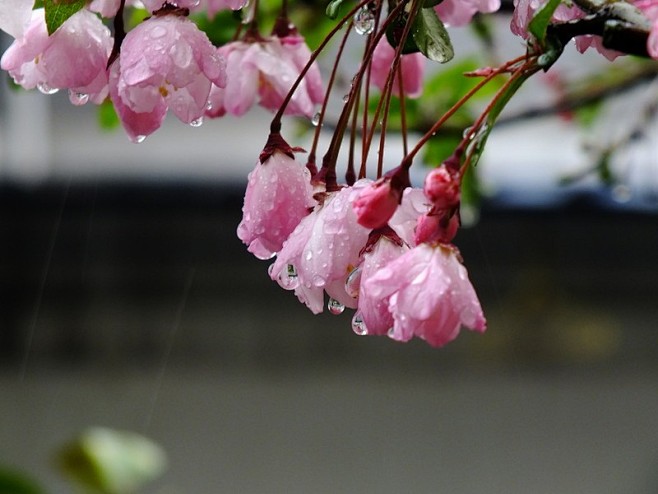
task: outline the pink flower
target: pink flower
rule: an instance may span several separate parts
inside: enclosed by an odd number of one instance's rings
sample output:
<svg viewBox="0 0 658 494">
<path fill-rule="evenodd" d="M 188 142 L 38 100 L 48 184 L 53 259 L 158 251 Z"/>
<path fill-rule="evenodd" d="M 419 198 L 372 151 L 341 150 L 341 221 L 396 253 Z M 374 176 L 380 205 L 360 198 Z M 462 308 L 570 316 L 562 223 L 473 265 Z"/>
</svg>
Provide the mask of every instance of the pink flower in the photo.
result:
<svg viewBox="0 0 658 494">
<path fill-rule="evenodd" d="M 32 18 L 23 38 L 16 40 L 3 55 L 0 65 L 3 69 L 8 71 L 16 83 L 27 89 L 37 87 L 45 93 L 52 93 L 59 89 L 69 89 L 85 101 L 90 97 L 98 103 L 107 95 L 107 77 L 106 64 L 112 48 L 112 41 L 109 29 L 105 27 L 97 16 L 84 9 L 71 16 L 52 36 L 48 36 L 43 9 L 38 9 L 32 12 Z"/>
<path fill-rule="evenodd" d="M 30 22 L 34 1 L 20 0 L 0 0 L 0 30 L 4 31 L 13 37 L 17 39 L 22 37 Z"/>
<path fill-rule="evenodd" d="M 310 52 L 299 36 L 283 38 L 272 37 L 259 41 L 250 42 L 238 41 L 222 46 L 219 51 L 227 58 L 228 83 L 223 93 L 214 97 L 220 99 L 226 112 L 235 115 L 243 115 L 258 101 L 260 105 L 271 110 L 277 110 L 280 106 L 299 74 Z M 317 104 L 321 103 L 323 95 L 318 66 L 314 64 L 300 84 L 286 109 L 285 114 L 313 116 Z"/>
<path fill-rule="evenodd" d="M 222 87 L 226 82 L 225 62 L 203 32 L 189 19 L 176 15 L 164 15 L 150 18 L 129 32 L 123 42 L 119 60 L 119 74 L 115 94 L 121 101 L 114 98 L 115 105 L 123 105 L 138 114 L 155 112 L 159 114 L 163 105 L 171 109 L 178 118 L 184 122 L 194 124 L 198 123 L 205 112 L 212 83 Z"/>
<path fill-rule="evenodd" d="M 424 182 L 424 192 L 426 196 L 432 203 L 435 208 L 443 209 L 455 207 L 460 202 L 460 184 L 457 176 L 452 175 L 445 166 L 441 166 L 430 171 L 427 175 Z"/>
<path fill-rule="evenodd" d="M 364 321 L 366 335 L 385 335 L 394 323 L 393 316 L 388 310 L 388 305 L 385 299 L 371 296 L 368 291 L 370 287 L 365 281 L 369 279 L 378 271 L 409 250 L 408 245 L 396 243 L 386 236 L 381 236 L 372 248 L 364 253 L 362 263 L 359 268 L 361 279 L 359 289 L 358 308 L 356 316 Z"/>
<path fill-rule="evenodd" d="M 263 163 L 259 162 L 249 175 L 243 210 L 243 218 L 237 229 L 238 237 L 248 246 L 248 250 L 260 259 L 269 259 L 281 250 L 284 242 L 316 203 L 313 197 L 310 174 L 306 167 L 284 152 L 277 150 Z"/>
<path fill-rule="evenodd" d="M 354 202 L 353 206 L 357 216 L 357 220 L 359 224 L 367 228 L 379 228 L 385 225 L 395 212 L 400 202 L 402 192 L 398 189 L 392 188 L 390 179 L 381 179 L 376 182 L 364 188 L 360 194 Z"/>
<path fill-rule="evenodd" d="M 91 11 L 100 13 L 102 17 L 108 18 L 112 18 L 117 14 L 120 4 L 120 0 L 92 0 L 90 4 L 89 3 L 89 8 Z"/>
<path fill-rule="evenodd" d="M 402 55 L 400 60 L 402 75 L 402 84 L 405 95 L 409 97 L 416 98 L 422 94 L 425 59 L 423 55 L 419 53 Z M 382 38 L 377 45 L 372 55 L 371 72 L 371 83 L 381 90 L 383 90 L 394 59 L 395 50 L 386 39 Z M 393 80 L 392 92 L 396 95 L 400 95 L 399 78 L 396 73 Z"/>
<path fill-rule="evenodd" d="M 401 239 L 409 246 L 415 246 L 415 230 L 419 217 L 429 212 L 431 206 L 422 189 L 416 188 L 406 188 L 403 193 L 401 204 L 389 221 L 388 224 Z"/>
<path fill-rule="evenodd" d="M 529 38 L 528 26 L 537 11 L 543 3 L 541 0 L 513 0 L 514 11 L 511 23 L 511 31 L 515 34 L 525 39 Z M 582 16 L 582 11 L 575 6 L 569 7 L 564 4 L 560 4 L 553 14 L 552 19 L 556 21 L 566 21 L 576 19 Z"/>
<path fill-rule="evenodd" d="M 497 11 L 500 7 L 500 0 L 445 0 L 434 7 L 439 18 L 443 21 L 446 26 L 455 27 L 463 26 L 469 23 L 474 15 L 478 12 L 487 13 L 491 13 Z"/>
<path fill-rule="evenodd" d="M 369 298 L 359 304 L 376 304 L 378 299 L 382 301 L 393 318 L 393 330 L 388 334 L 392 338 L 399 341 L 408 341 L 414 336 L 425 339 L 430 345 L 440 347 L 456 338 L 462 325 L 470 329 L 482 332 L 486 329 L 486 323 L 479 301 L 454 248 L 438 245 L 420 244 L 378 270 L 375 274 L 362 282 L 361 297 Z"/>
</svg>

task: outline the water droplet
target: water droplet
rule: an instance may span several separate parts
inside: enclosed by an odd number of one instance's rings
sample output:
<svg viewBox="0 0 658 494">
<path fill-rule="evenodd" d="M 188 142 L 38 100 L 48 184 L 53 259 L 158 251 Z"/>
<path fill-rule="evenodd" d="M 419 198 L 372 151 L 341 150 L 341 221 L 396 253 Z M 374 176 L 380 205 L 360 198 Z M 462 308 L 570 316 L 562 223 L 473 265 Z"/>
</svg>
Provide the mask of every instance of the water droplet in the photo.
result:
<svg viewBox="0 0 658 494">
<path fill-rule="evenodd" d="M 322 276 L 318 275 L 314 275 L 312 281 L 314 286 L 319 288 L 324 286 L 326 284 L 325 280 Z"/>
<path fill-rule="evenodd" d="M 352 330 L 358 335 L 363 336 L 368 334 L 368 331 L 364 321 L 360 312 L 358 310 L 353 317 L 351 325 L 352 325 Z"/>
<path fill-rule="evenodd" d="M 312 125 L 317 127 L 320 123 L 321 118 L 321 114 L 322 113 L 318 112 L 314 114 L 311 120 Z"/>
<path fill-rule="evenodd" d="M 395 339 L 395 332 L 393 327 L 390 327 L 387 332 L 387 336 L 390 338 Z"/>
<path fill-rule="evenodd" d="M 57 88 L 53 88 L 49 86 L 46 82 L 39 82 L 37 85 L 37 89 L 42 93 L 47 95 L 51 95 L 56 93 L 60 90 Z"/>
<path fill-rule="evenodd" d="M 138 135 L 137 137 L 136 135 L 135 142 L 138 143 L 143 143 L 146 138 L 146 136 L 144 135 Z"/>
<path fill-rule="evenodd" d="M 69 98 L 70 102 L 74 105 L 79 106 L 86 104 L 89 100 L 89 94 L 79 92 L 69 89 Z"/>
<path fill-rule="evenodd" d="M 356 267 L 348 276 L 345 283 L 345 289 L 347 294 L 351 297 L 356 299 L 359 295 L 359 291 L 362 271 L 360 267 Z"/>
<path fill-rule="evenodd" d="M 631 200 L 633 195 L 632 190 L 628 185 L 623 184 L 619 184 L 614 186 L 612 190 L 612 197 L 616 202 L 621 203 L 626 203 Z"/>
<path fill-rule="evenodd" d="M 345 306 L 337 300 L 334 299 L 330 297 L 328 302 L 327 307 L 330 313 L 334 315 L 338 315 L 342 313 L 345 309 Z"/>
<path fill-rule="evenodd" d="M 349 93 L 347 94 L 345 94 L 342 98 L 343 103 L 347 103 L 349 101 L 349 97 L 350 97 Z"/>
<path fill-rule="evenodd" d="M 162 37 L 166 35 L 168 30 L 164 27 L 160 25 L 154 25 L 150 32 L 150 38 L 153 39 L 157 39 Z"/>
<path fill-rule="evenodd" d="M 198 127 L 202 126 L 204 121 L 203 116 L 193 120 L 188 124 L 193 127 Z"/>
<path fill-rule="evenodd" d="M 208 111 L 212 110 L 213 106 L 212 102 L 209 100 L 208 100 L 205 107 L 207 111 Z"/>
<path fill-rule="evenodd" d="M 311 250 L 307 251 L 304 257 L 306 261 L 311 261 L 313 254 Z"/>
<path fill-rule="evenodd" d="M 375 17 L 372 11 L 366 6 L 364 6 L 355 14 L 354 19 L 354 28 L 358 35 L 367 35 L 371 34 L 374 30 L 375 22 Z"/>
<path fill-rule="evenodd" d="M 293 290 L 299 286 L 299 278 L 296 269 L 293 264 L 288 264 L 283 272 L 279 276 L 279 283 L 281 287 L 287 290 Z"/>
</svg>

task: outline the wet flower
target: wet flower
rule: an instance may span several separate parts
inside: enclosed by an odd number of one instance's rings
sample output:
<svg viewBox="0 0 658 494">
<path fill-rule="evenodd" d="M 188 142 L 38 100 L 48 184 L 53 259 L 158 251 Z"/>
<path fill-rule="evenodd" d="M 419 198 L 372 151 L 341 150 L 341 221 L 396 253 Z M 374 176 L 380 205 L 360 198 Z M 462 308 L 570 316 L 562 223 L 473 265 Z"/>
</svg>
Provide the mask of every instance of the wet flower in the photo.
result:
<svg viewBox="0 0 658 494">
<path fill-rule="evenodd" d="M 395 212 L 400 202 L 402 191 L 392 187 L 390 179 L 382 179 L 364 188 L 354 202 L 353 206 L 357 216 L 358 223 L 367 228 L 378 228 L 385 225 Z"/>
<path fill-rule="evenodd" d="M 281 250 L 284 242 L 316 203 L 313 197 L 310 174 L 307 168 L 298 162 L 291 155 L 276 149 L 264 163 L 259 162 L 249 175 L 243 210 L 243 217 L 238 227 L 238 237 L 248 246 L 248 250 L 260 259 L 269 259 Z"/>
<path fill-rule="evenodd" d="M 17 39 L 22 37 L 30 22 L 34 2 L 23 0 L 0 0 L 0 29 Z"/>
<path fill-rule="evenodd" d="M 81 10 L 65 21 L 52 35 L 48 36 L 43 8 L 32 11 L 31 21 L 22 38 L 16 40 L 4 54 L 0 63 L 1 67 L 9 72 L 16 83 L 27 89 L 38 87 L 42 92 L 51 93 L 59 89 L 69 89 L 84 100 L 91 99 L 99 103 L 107 95 L 107 79 L 106 64 L 112 48 L 112 39 L 109 29 L 103 25 L 100 19 L 88 10 Z"/>
<path fill-rule="evenodd" d="M 360 296 L 370 298 L 359 303 L 376 305 L 381 300 L 393 318 L 393 327 L 388 336 L 399 341 L 407 341 L 415 336 L 423 339 L 433 346 L 442 346 L 456 338 L 462 326 L 481 332 L 486 329 L 486 322 L 478 299 L 455 249 L 444 245 L 421 244 L 398 257 L 378 270 L 374 275 L 363 281 Z"/>
<path fill-rule="evenodd" d="M 456 27 L 464 26 L 469 23 L 474 15 L 479 12 L 484 13 L 489 13 L 496 12 L 500 7 L 500 0 L 445 0 L 434 7 L 438 16 L 447 26 Z"/>
<path fill-rule="evenodd" d="M 441 166 L 430 171 L 427 175 L 424 182 L 424 192 L 426 196 L 435 208 L 443 209 L 455 207 L 460 202 L 460 183 L 458 177 L 449 171 L 445 166 Z"/>
<path fill-rule="evenodd" d="M 189 19 L 176 15 L 163 15 L 148 19 L 129 32 L 123 42 L 120 56 L 118 60 L 119 70 L 116 89 L 112 92 L 115 105 L 123 105 L 135 113 L 159 113 L 164 103 L 184 123 L 197 124 L 206 112 L 211 85 L 224 86 L 226 82 L 225 62 L 203 32 Z"/>
</svg>

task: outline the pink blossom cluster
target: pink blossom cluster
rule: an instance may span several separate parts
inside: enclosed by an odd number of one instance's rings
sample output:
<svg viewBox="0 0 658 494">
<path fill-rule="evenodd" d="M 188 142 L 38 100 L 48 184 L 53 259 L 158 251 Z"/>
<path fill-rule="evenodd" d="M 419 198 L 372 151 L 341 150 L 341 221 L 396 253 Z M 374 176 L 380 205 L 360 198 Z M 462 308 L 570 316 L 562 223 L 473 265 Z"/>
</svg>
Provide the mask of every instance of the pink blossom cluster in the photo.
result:
<svg viewBox="0 0 658 494">
<path fill-rule="evenodd" d="M 451 177 L 451 184 L 441 183 L 441 179 L 427 181 L 424 189 L 410 188 L 405 180 L 405 171 L 402 167 L 377 182 L 367 179 L 358 180 L 354 185 L 329 188 L 311 177 L 306 167 L 297 161 L 291 148 L 276 134 L 270 141 L 249 179 L 238 236 L 258 258 L 277 257 L 269 269 L 269 276 L 286 290 L 290 290 L 316 315 L 324 310 L 326 293 L 328 311 L 337 315 L 347 308 L 356 309 L 351 322 L 353 330 L 360 335 L 386 335 L 398 341 L 407 341 L 417 336 L 434 346 L 441 346 L 456 338 L 462 326 L 481 332 L 486 329 L 486 323 L 478 300 L 456 248 L 445 239 L 444 225 L 435 223 L 438 233 L 427 234 L 421 240 L 417 226 L 431 217 L 446 217 L 445 210 L 451 210 L 453 217 L 459 197 L 454 188 L 456 177 Z"/>
<path fill-rule="evenodd" d="M 0 28 L 15 36 L 15 41 L 3 55 L 0 66 L 10 74 L 16 83 L 27 89 L 37 88 L 48 95 L 63 89 L 68 90 L 71 102 L 77 105 L 90 101 L 97 104 L 110 99 L 130 139 L 138 143 L 159 128 L 169 110 L 180 120 L 193 126 L 201 125 L 205 117 L 214 118 L 225 114 L 242 115 L 256 103 L 270 110 L 277 110 L 310 58 L 310 52 L 303 38 L 290 26 L 282 37 L 275 35 L 263 38 L 252 30 L 242 39 L 217 48 L 187 15 L 190 9 L 205 8 L 211 16 L 220 8 L 240 9 L 246 4 L 246 0 L 205 0 L 203 4 L 196 0 L 177 0 L 176 4 L 159 0 L 143 0 L 142 5 L 153 14 L 124 35 L 119 47 L 101 17 L 120 16 L 120 0 L 95 0 L 66 20 L 52 35 L 48 35 L 44 9 L 33 9 L 29 1 L 0 0 Z M 318 65 L 313 63 L 286 108 L 286 114 L 311 116 L 323 98 L 323 87 Z"/>
</svg>

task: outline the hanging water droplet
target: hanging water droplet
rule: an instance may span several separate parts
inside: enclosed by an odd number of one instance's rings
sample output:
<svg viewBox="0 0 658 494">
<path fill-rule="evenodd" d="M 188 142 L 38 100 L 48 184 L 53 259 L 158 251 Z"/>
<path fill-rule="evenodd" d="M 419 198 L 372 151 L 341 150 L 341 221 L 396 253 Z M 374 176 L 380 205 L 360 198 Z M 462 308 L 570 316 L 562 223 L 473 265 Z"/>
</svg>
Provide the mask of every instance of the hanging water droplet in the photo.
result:
<svg viewBox="0 0 658 494">
<path fill-rule="evenodd" d="M 37 85 L 37 89 L 42 93 L 47 95 L 51 95 L 56 93 L 60 90 L 57 88 L 53 88 L 49 86 L 46 82 L 39 82 Z"/>
<path fill-rule="evenodd" d="M 89 94 L 79 92 L 69 89 L 69 98 L 70 102 L 74 105 L 79 106 L 83 105 L 87 103 L 89 99 Z"/>
<path fill-rule="evenodd" d="M 193 120 L 188 124 L 193 127 L 198 127 L 202 126 L 204 121 L 203 116 Z"/>
<path fill-rule="evenodd" d="M 299 286 L 299 278 L 296 269 L 293 264 L 288 264 L 283 272 L 279 276 L 279 283 L 282 288 L 289 290 L 293 290 Z"/>
<path fill-rule="evenodd" d="M 212 110 L 213 106 L 212 102 L 209 100 L 208 100 L 205 107 L 207 111 L 208 111 Z"/>
<path fill-rule="evenodd" d="M 320 123 L 321 118 L 321 114 L 322 113 L 318 112 L 314 114 L 311 120 L 312 125 L 317 127 Z"/>
<path fill-rule="evenodd" d="M 348 295 L 353 298 L 357 298 L 359 294 L 360 283 L 361 277 L 361 268 L 357 266 L 348 276 L 345 283 L 345 290 Z"/>
<path fill-rule="evenodd" d="M 338 315 L 342 313 L 345 309 L 345 305 L 338 301 L 330 297 L 328 302 L 327 307 L 330 313 L 334 315 Z"/>
<path fill-rule="evenodd" d="M 135 142 L 138 143 L 143 143 L 146 138 L 146 136 L 144 135 L 138 135 L 137 137 L 136 135 Z"/>
<path fill-rule="evenodd" d="M 349 93 L 347 94 L 345 94 L 342 98 L 343 103 L 347 103 L 349 101 L 349 97 L 350 97 Z"/>
<path fill-rule="evenodd" d="M 390 327 L 387 332 L 387 336 L 390 338 L 395 339 L 395 332 L 393 327 Z"/>
<path fill-rule="evenodd" d="M 358 335 L 363 336 L 368 334 L 368 331 L 364 321 L 359 311 L 357 311 L 354 316 L 352 320 L 352 330 Z"/>
<path fill-rule="evenodd" d="M 355 14 L 354 19 L 354 28 L 358 35 L 367 35 L 371 34 L 374 30 L 375 22 L 375 17 L 372 11 L 366 6 L 364 6 Z"/>
</svg>

